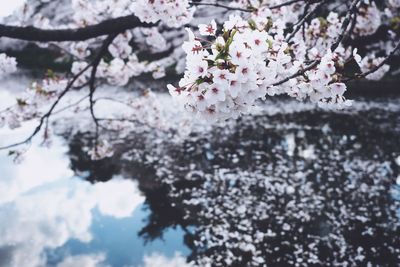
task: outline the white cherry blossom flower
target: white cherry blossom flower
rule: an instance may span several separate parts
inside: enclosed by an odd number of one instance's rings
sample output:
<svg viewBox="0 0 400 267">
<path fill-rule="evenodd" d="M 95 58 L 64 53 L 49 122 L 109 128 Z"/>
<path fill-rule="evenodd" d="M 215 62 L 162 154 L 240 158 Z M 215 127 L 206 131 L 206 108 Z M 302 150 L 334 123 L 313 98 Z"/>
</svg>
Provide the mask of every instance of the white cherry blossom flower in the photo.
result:
<svg viewBox="0 0 400 267">
<path fill-rule="evenodd" d="M 226 88 L 229 86 L 230 80 L 229 82 L 230 72 L 227 70 L 223 69 L 213 68 L 215 69 L 211 72 L 213 76 L 213 82 L 225 88 Z"/>
<path fill-rule="evenodd" d="M 205 97 L 209 105 L 214 105 L 218 103 L 218 102 L 222 102 L 225 101 L 226 97 L 225 92 L 225 87 L 218 84 L 212 83 L 214 84 L 209 85 L 205 94 Z"/>
<path fill-rule="evenodd" d="M 217 26 L 215 20 L 213 20 L 209 23 L 211 24 L 199 24 L 199 31 L 201 35 L 206 36 L 213 36 L 215 35 L 217 30 Z"/>
<path fill-rule="evenodd" d="M 343 83 L 334 83 L 329 86 L 332 92 L 333 96 L 343 96 L 344 92 L 345 94 L 346 89 L 346 85 Z"/>
<path fill-rule="evenodd" d="M 188 68 L 194 76 L 204 78 L 208 73 L 208 62 L 204 60 L 198 60 L 200 61 L 188 62 Z"/>
</svg>

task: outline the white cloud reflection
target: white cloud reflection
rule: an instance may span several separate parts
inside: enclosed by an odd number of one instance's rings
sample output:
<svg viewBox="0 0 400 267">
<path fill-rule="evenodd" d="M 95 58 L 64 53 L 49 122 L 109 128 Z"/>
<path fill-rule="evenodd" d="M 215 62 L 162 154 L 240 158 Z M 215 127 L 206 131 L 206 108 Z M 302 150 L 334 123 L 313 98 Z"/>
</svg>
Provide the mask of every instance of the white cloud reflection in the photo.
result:
<svg viewBox="0 0 400 267">
<path fill-rule="evenodd" d="M 68 160 L 64 154 L 67 151 L 65 147 L 61 146 L 60 141 L 56 140 L 56 141 L 53 147 L 49 149 L 33 145 L 25 154 L 23 163 L 19 164 L 14 164 L 12 158 L 7 156 L 3 151 L 0 155 L 0 168 L 5 171 L 0 175 L 0 205 L 8 202 L 12 202 L 21 195 L 35 188 L 73 176 L 73 172 L 69 169 Z M 2 140 L 8 140 L 5 135 L 0 134 L 0 137 L 5 138 Z"/>
<path fill-rule="evenodd" d="M 144 260 L 144 267 L 190 267 L 194 266 L 186 262 L 186 258 L 184 257 L 178 253 L 177 252 L 173 258 L 169 258 L 161 254 L 157 253 L 153 253 L 153 254 L 145 256 L 143 262 Z"/>
<path fill-rule="evenodd" d="M 45 250 L 62 247 L 69 239 L 76 239 L 82 242 L 88 242 L 93 238 L 90 229 L 93 217 L 92 212 L 95 207 L 103 215 L 121 218 L 130 216 L 137 207 L 143 203 L 144 198 L 138 190 L 136 182 L 116 177 L 110 181 L 93 185 L 76 177 L 71 179 L 72 173 L 68 166 L 69 161 L 65 154 L 66 148 L 62 146 L 60 140 L 55 139 L 55 144 L 49 149 L 33 145 L 26 155 L 25 159 L 21 164 L 15 165 L 4 153 L 0 155 L 0 266 L 14 267 L 25 267 L 46 266 Z M 101 256 L 95 255 L 72 256 L 64 260 L 59 266 L 81 266 L 86 267 L 101 266 Z M 82 264 L 74 265 L 74 262 L 82 262 Z"/>
<path fill-rule="evenodd" d="M 193 265 L 186 262 L 186 258 L 177 252 L 174 256 L 170 258 L 166 256 L 161 253 L 156 252 L 149 255 L 145 255 L 143 259 L 143 265 L 130 267 L 193 267 Z M 87 254 L 71 256 L 67 257 L 61 262 L 56 267 L 112 267 L 105 263 L 106 258 L 105 254 L 100 253 L 98 254 Z"/>
<path fill-rule="evenodd" d="M 104 254 L 85 254 L 87 255 L 82 255 L 72 256 L 65 258 L 62 262 L 57 265 L 57 267 L 108 267 L 110 266 L 103 263 L 105 259 L 106 258 Z"/>
</svg>

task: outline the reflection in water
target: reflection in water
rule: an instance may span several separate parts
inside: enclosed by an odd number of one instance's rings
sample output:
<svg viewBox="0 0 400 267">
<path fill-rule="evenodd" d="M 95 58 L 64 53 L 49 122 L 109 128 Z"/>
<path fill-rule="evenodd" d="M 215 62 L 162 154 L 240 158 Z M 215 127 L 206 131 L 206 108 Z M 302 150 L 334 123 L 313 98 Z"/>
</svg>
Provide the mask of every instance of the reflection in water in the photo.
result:
<svg viewBox="0 0 400 267">
<path fill-rule="evenodd" d="M 68 145 L 57 139 L 50 150 L 33 144 L 22 164 L 14 165 L 3 153 L 0 159 L 0 266 L 116 266 L 153 267 L 222 266 L 399 266 L 400 260 L 399 186 L 395 184 L 400 174 L 400 138 L 400 104 L 398 100 L 386 100 L 382 102 L 361 102 L 351 111 L 333 113 L 310 110 L 309 106 L 290 102 L 279 105 L 268 102 L 266 110 L 256 116 L 249 116 L 214 127 L 199 128 L 184 138 L 176 138 L 174 131 L 162 132 L 144 127 L 125 138 L 117 148 L 113 158 L 92 162 L 82 148 L 91 141 L 92 134 L 88 132 L 74 134 L 68 141 Z M 24 128 L 17 134 L 2 130 L 0 134 L 0 144 L 27 133 Z"/>
<path fill-rule="evenodd" d="M 92 184 L 78 177 L 72 177 L 72 171 L 68 168 L 69 160 L 65 154 L 67 146 L 62 146 L 61 141 L 57 139 L 51 150 L 34 145 L 27 153 L 23 162 L 18 165 L 14 165 L 9 157 L 3 153 L 0 158 L 0 168 L 2 172 L 0 178 L 0 266 L 12 267 L 39 266 L 123 266 L 129 264 L 136 266 L 142 265 L 149 266 L 162 260 L 166 262 L 182 261 L 182 256 L 175 254 L 175 250 L 182 250 L 182 235 L 179 230 L 171 231 L 171 239 L 166 244 L 171 246 L 167 249 L 163 249 L 164 242 L 154 242 L 145 247 L 142 240 L 138 239 L 137 233 L 143 226 L 142 220 L 147 217 L 147 212 L 143 210 L 144 196 L 138 191 L 137 182 L 116 177 L 108 181 Z M 123 265 L 117 261 L 124 259 Z M 74 249 L 81 246 L 85 249 Z M 130 237 L 124 239 L 124 235 Z"/>
<path fill-rule="evenodd" d="M 164 136 L 150 131 L 133 135 L 132 140 L 125 141 L 112 160 L 103 160 L 107 166 L 118 166 L 115 173 L 122 173 L 126 176 L 135 176 L 152 212 L 141 234 L 146 240 L 153 240 L 161 236 L 169 227 L 178 225 L 185 229 L 185 241 L 192 251 L 188 259 L 199 266 L 398 266 L 400 262 L 400 225 L 397 213 L 400 204 L 392 195 L 399 189 L 395 184 L 400 172 L 396 160 L 400 153 L 400 103 L 377 103 L 360 104 L 353 112 L 331 113 L 292 107 L 290 103 L 282 108 L 291 112 L 278 112 L 249 117 L 204 132 L 194 133 L 178 143 L 168 134 Z M 89 171 L 92 175 L 91 180 L 95 181 L 99 166 L 92 163 L 79 148 L 90 138 L 90 134 L 79 134 L 71 144 L 71 152 L 75 160 L 72 167 L 76 171 Z"/>
</svg>

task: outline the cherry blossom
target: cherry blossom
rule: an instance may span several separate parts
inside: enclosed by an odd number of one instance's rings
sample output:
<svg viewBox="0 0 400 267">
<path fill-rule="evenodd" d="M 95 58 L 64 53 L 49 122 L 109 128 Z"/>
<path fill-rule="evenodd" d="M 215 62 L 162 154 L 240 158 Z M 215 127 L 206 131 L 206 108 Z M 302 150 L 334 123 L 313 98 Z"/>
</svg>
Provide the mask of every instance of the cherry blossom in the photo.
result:
<svg viewBox="0 0 400 267">
<path fill-rule="evenodd" d="M 8 56 L 4 53 L 1 53 L 0 56 L 0 75 L 3 75 L 11 73 L 16 71 L 17 69 L 17 64 L 16 59 Z"/>
<path fill-rule="evenodd" d="M 108 141 L 104 140 L 100 140 L 102 141 L 98 141 L 96 145 L 91 148 L 88 152 L 92 160 L 98 160 L 113 156 L 114 152 L 112 148 L 112 144 L 111 146 Z"/>
<path fill-rule="evenodd" d="M 169 90 L 173 96 L 179 98 L 190 111 L 196 113 L 202 117 L 214 119 L 225 119 L 250 112 L 258 100 L 270 95 L 286 94 L 299 100 L 309 99 L 321 107 L 332 108 L 342 108 L 352 103 L 344 97 L 346 86 L 343 82 L 337 82 L 337 66 L 343 65 L 345 61 L 352 57 L 360 61 L 357 51 L 347 51 L 340 47 L 333 52 L 327 47 L 330 43 L 321 43 L 322 54 L 316 47 L 307 55 L 303 54 L 298 55 L 289 53 L 292 47 L 277 34 L 270 33 L 253 28 L 251 23 L 238 16 L 231 16 L 224 25 L 222 36 L 216 36 L 211 45 L 207 45 L 195 37 L 193 32 L 188 29 L 189 41 L 182 46 L 187 54 L 186 72 L 178 87 L 169 85 Z M 306 71 L 304 76 L 299 76 L 284 82 L 273 85 L 277 82 L 295 74 L 299 69 L 305 67 L 306 56 L 313 55 L 314 60 L 320 61 L 313 69 Z M 310 26 L 313 31 L 320 31 L 322 26 L 320 20 L 312 21 Z M 341 23 L 337 14 L 331 13 L 329 17 L 330 24 Z M 337 37 L 338 32 L 330 36 L 331 40 Z"/>
<path fill-rule="evenodd" d="M 199 30 L 201 35 L 208 36 L 214 36 L 216 34 L 217 26 L 215 20 L 212 20 L 210 24 L 199 24 Z"/>
<path fill-rule="evenodd" d="M 9 25 L 32 26 L 48 29 L 84 28 L 111 19 L 126 16 L 136 16 L 141 26 L 122 30 L 116 34 L 99 59 L 93 62 L 101 48 L 104 36 L 76 42 L 35 42 L 39 47 L 59 49 L 63 58 L 71 62 L 71 74 L 79 75 L 71 88 L 82 88 L 95 78 L 96 84 L 106 83 L 116 86 L 126 86 L 137 77 L 146 74 L 154 79 L 170 78 L 169 73 L 183 74 L 179 82 L 166 86 L 171 95 L 193 115 L 213 121 L 234 118 L 252 112 L 262 100 L 278 95 L 284 95 L 302 101 L 310 101 L 322 108 L 341 109 L 351 105 L 352 101 L 346 98 L 347 81 L 361 77 L 373 80 L 382 79 L 392 70 L 387 56 L 397 54 L 399 1 L 393 0 L 379 2 L 370 0 L 354 1 L 353 9 L 349 9 L 351 3 L 335 5 L 336 1 L 331 3 L 311 2 L 306 4 L 301 1 L 288 3 L 278 0 L 242 0 L 228 1 L 224 4 L 200 1 L 156 0 L 109 0 L 95 1 L 71 0 L 72 15 L 61 19 L 37 12 L 40 8 L 28 5 L 16 13 L 18 19 L 10 20 Z M 31 86 L 39 92 L 52 92 L 40 95 L 31 90 L 31 96 L 21 96 L 13 109 L 9 109 L 0 116 L 0 123 L 15 128 L 25 121 L 43 114 L 39 104 L 41 97 L 54 102 L 67 80 L 61 76 L 46 79 Z M 0 57 L 0 76 L 16 71 L 16 60 L 3 53 Z M 357 40 L 371 39 L 383 29 L 388 29 L 383 39 L 364 46 L 358 44 Z M 206 9 L 213 5 L 227 8 L 210 12 Z M 47 6 L 52 1 L 38 0 L 38 5 Z M 184 41 L 184 26 L 189 37 Z M 194 7 L 205 3 L 207 8 Z"/>
<path fill-rule="evenodd" d="M 155 23 L 160 20 L 164 23 L 170 27 L 179 27 L 187 23 L 192 19 L 195 8 L 189 8 L 189 4 L 188 0 L 167 0 L 169 1 L 161 0 L 138 0 L 132 4 L 131 9 L 142 21 L 150 23 Z"/>
</svg>

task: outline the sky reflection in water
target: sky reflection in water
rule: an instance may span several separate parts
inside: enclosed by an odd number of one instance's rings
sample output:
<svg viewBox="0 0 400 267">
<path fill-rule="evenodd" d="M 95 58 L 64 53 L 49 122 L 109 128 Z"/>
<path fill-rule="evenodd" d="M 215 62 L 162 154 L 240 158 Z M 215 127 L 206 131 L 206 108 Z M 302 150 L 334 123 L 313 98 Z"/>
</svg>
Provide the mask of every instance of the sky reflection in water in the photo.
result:
<svg viewBox="0 0 400 267">
<path fill-rule="evenodd" d="M 183 255 L 188 254 L 188 250 L 183 244 L 183 232 L 179 229 L 169 229 L 164 236 L 164 240 L 156 240 L 146 244 L 137 234 L 145 224 L 144 219 L 149 215 L 144 203 L 144 198 L 138 189 L 136 181 L 115 177 L 107 182 L 92 184 L 79 177 L 74 177 L 69 167 L 69 159 L 66 154 L 67 149 L 60 139 L 56 139 L 51 149 L 47 149 L 34 144 L 27 153 L 23 162 L 17 165 L 3 151 L 0 155 L 0 266 L 12 267 L 37 266 L 56 266 L 60 267 L 75 266 L 185 266 Z M 17 137 L 11 138 L 8 131 L 1 131 L 0 136 L 1 143 Z"/>
<path fill-rule="evenodd" d="M 0 266 L 84 266 L 141 266 L 184 267 L 186 256 L 200 266 L 206 266 L 205 261 L 224 267 L 230 259 L 231 266 L 255 266 L 254 262 L 265 260 L 268 266 L 294 266 L 294 261 L 321 263 L 312 266 L 328 266 L 335 262 L 344 263 L 350 266 L 397 266 L 400 261 L 400 227 L 398 218 L 400 174 L 400 150 L 399 135 L 400 101 L 359 101 L 349 112 L 315 112 L 315 107 L 290 103 L 266 105 L 265 113 L 258 116 L 246 117 L 226 125 L 195 133 L 177 143 L 166 133 L 139 131 L 123 144 L 114 158 L 92 164 L 83 148 L 91 136 L 84 133 L 71 136 L 69 146 L 60 139 L 55 139 L 50 150 L 33 144 L 22 164 L 16 165 L 3 153 L 0 157 Z M 14 132 L 6 129 L 0 130 L 0 146 L 21 140 L 30 134 L 35 123 L 28 124 Z M 5 91 L 0 91 L 0 104 L 13 102 L 13 97 Z M 134 174 L 135 181 L 116 176 L 115 173 Z M 171 229 L 171 224 L 189 228 L 189 232 Z M 82 177 L 74 177 L 72 168 Z M 144 245 L 144 240 L 157 240 Z M 183 246 L 183 238 L 191 250 Z M 108 181 L 93 184 L 87 181 Z M 139 191 L 137 181 L 146 198 Z M 165 241 L 159 239 L 161 233 Z"/>
</svg>

